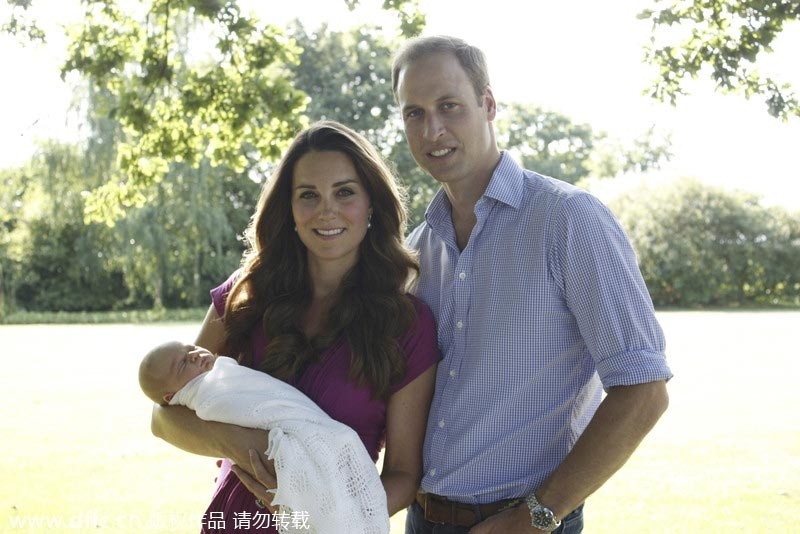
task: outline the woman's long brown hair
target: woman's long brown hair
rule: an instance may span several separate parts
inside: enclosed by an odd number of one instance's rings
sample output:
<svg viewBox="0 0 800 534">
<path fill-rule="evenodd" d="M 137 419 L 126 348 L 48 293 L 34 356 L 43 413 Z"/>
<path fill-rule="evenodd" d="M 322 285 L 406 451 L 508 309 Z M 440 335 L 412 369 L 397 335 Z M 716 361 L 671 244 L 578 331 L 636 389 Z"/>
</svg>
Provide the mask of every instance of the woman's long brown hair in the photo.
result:
<svg viewBox="0 0 800 534">
<path fill-rule="evenodd" d="M 404 291 L 409 278 L 418 274 L 419 265 L 403 243 L 406 215 L 402 190 L 377 150 L 358 133 L 334 121 L 323 121 L 311 125 L 296 137 L 261 194 L 256 211 L 245 234 L 249 246 L 243 258 L 241 275 L 229 294 L 225 310 L 226 350 L 243 364 L 253 367 L 260 360 L 260 369 L 274 376 L 285 379 L 296 376 L 309 364 L 317 360 L 322 350 L 343 336 L 351 351 L 350 377 L 361 385 L 370 385 L 374 397 L 386 398 L 392 385 L 401 380 L 405 372 L 405 359 L 398 341 L 417 316 L 412 300 Z M 307 250 L 295 232 L 292 211 L 292 182 L 295 165 L 300 158 L 311 151 L 334 151 L 343 153 L 351 160 L 371 201 L 372 211 L 371 226 L 360 245 L 357 264 L 344 276 L 320 333 L 309 339 L 302 331 L 302 319 L 311 301 L 311 284 L 308 273 Z M 268 342 L 263 356 L 251 354 L 250 335 L 255 326 L 262 328 Z"/>
</svg>

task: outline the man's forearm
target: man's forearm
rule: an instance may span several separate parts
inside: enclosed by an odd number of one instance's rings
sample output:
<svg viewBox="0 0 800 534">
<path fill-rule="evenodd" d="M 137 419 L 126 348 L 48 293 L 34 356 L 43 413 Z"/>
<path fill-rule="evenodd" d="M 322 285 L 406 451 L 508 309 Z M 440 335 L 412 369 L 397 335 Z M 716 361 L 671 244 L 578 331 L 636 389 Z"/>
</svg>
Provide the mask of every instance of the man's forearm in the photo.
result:
<svg viewBox="0 0 800 534">
<path fill-rule="evenodd" d="M 604 484 L 628 459 L 667 408 L 668 398 L 665 382 L 660 381 L 632 386 L 622 386 L 611 389 L 585 430 L 563 462 L 545 481 L 535 493 L 542 504 L 553 510 L 557 517 L 562 518 L 582 503 L 590 495 Z"/>
</svg>

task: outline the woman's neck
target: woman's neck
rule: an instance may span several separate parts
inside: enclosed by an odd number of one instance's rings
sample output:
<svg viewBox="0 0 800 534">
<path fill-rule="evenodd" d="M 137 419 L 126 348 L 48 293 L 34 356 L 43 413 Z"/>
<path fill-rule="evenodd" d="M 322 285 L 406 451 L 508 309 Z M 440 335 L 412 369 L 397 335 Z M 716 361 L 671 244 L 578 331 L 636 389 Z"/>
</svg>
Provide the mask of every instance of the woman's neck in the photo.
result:
<svg viewBox="0 0 800 534">
<path fill-rule="evenodd" d="M 312 338 L 321 332 L 326 323 L 326 319 L 330 310 L 330 299 L 313 297 L 311 302 L 305 312 L 302 319 L 303 323 L 302 328 L 304 333 L 308 338 Z"/>
<path fill-rule="evenodd" d="M 311 284 L 313 300 L 325 300 L 330 298 L 339 288 L 344 277 L 353 265 L 338 264 L 335 262 L 322 262 L 309 260 L 309 276 Z"/>
<path fill-rule="evenodd" d="M 309 255 L 308 262 L 308 268 L 312 294 L 311 302 L 304 317 L 304 328 L 306 335 L 310 337 L 318 333 L 327 321 L 327 317 L 334 298 L 339 289 L 344 278 L 354 265 L 353 261 L 320 260 Z"/>
</svg>

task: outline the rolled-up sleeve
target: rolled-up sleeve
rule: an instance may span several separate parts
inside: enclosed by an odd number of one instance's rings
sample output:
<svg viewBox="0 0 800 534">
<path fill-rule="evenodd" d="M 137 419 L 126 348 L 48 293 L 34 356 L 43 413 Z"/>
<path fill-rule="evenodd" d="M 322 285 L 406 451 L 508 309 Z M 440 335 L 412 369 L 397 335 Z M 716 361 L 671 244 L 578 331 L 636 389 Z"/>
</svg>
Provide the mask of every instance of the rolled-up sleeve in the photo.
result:
<svg viewBox="0 0 800 534">
<path fill-rule="evenodd" d="M 583 193 L 577 193 L 564 200 L 556 225 L 553 260 L 551 268 L 564 294 L 566 303 L 576 320 L 580 334 L 595 362 L 598 373 L 605 388 L 622 385 L 630 385 L 668 379 L 672 377 L 665 355 L 665 337 L 657 320 L 651 299 L 638 267 L 636 256 L 625 233 L 611 212 L 596 197 Z"/>
</svg>

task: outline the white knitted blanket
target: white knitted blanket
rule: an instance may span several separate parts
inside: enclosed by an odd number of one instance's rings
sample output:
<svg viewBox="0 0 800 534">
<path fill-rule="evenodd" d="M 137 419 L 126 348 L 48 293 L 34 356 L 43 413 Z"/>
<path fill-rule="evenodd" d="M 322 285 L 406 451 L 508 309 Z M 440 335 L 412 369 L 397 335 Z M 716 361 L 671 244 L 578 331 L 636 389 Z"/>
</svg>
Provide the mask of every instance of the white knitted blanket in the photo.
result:
<svg viewBox="0 0 800 534">
<path fill-rule="evenodd" d="M 369 534 L 389 534 L 389 523 L 386 496 L 376 468 L 356 432 L 349 427 L 332 419 L 312 401 L 297 389 L 264 373 L 241 366 L 232 358 L 218 357 L 212 370 L 197 377 L 176 393 L 170 403 L 187 406 L 203 419 L 268 430 L 270 444 L 266 453 L 274 462 L 278 485 L 273 502 L 295 518 L 308 518 L 306 525 L 301 521 L 282 522 L 280 533 L 298 532 L 320 534 L 350 532 Z"/>
</svg>

